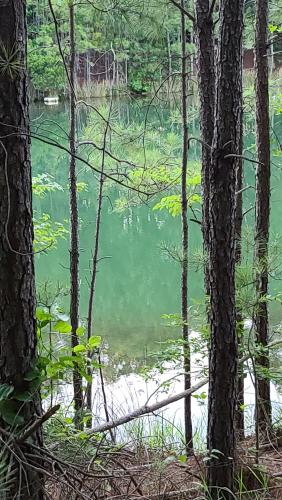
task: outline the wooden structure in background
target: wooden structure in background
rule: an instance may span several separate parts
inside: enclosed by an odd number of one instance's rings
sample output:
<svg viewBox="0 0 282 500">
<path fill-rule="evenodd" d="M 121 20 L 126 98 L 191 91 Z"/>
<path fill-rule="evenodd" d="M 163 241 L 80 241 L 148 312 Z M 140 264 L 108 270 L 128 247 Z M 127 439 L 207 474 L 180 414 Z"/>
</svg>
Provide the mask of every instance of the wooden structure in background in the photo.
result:
<svg viewBox="0 0 282 500">
<path fill-rule="evenodd" d="M 104 52 L 93 49 L 89 49 L 83 53 L 81 53 L 77 56 L 76 67 L 77 84 L 82 87 L 83 85 L 89 86 L 93 84 L 107 84 L 117 86 L 127 84 L 127 60 L 120 61 L 112 49 Z"/>
</svg>

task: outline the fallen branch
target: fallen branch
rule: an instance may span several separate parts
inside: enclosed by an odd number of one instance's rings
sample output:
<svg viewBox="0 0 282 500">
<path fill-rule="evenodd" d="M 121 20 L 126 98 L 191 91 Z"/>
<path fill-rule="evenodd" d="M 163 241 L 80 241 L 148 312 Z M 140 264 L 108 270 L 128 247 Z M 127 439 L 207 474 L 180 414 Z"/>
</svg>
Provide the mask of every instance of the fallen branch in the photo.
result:
<svg viewBox="0 0 282 500">
<path fill-rule="evenodd" d="M 210 378 L 206 377 L 196 384 L 190 388 L 178 394 L 171 396 L 166 399 L 151 405 L 146 404 L 131 412 L 119 418 L 100 425 L 89 430 L 88 433 L 90 436 L 97 433 L 102 433 L 110 430 L 125 424 L 135 419 L 148 414 L 153 413 L 159 410 L 192 394 L 201 388 L 208 383 L 209 379 Z M 282 344 L 282 340 L 278 340 L 271 343 L 266 347 L 269 349 L 275 347 Z M 239 365 L 245 362 L 251 358 L 251 354 L 247 354 L 239 360 Z"/>
<path fill-rule="evenodd" d="M 129 422 L 137 418 L 147 414 L 152 413 L 164 407 L 180 400 L 190 395 L 195 392 L 202 387 L 208 382 L 208 376 L 197 384 L 190 388 L 176 395 L 170 397 L 166 399 L 151 405 L 145 405 L 122 417 L 118 419 L 100 425 L 89 431 L 89 435 L 105 432 L 109 430 L 117 427 Z"/>
</svg>

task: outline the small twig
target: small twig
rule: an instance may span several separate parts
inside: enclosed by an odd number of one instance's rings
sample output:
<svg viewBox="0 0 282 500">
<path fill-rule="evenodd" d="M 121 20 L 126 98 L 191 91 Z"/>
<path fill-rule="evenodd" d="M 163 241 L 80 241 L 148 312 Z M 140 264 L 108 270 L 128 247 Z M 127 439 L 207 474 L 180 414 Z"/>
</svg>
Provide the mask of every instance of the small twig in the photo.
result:
<svg viewBox="0 0 282 500">
<path fill-rule="evenodd" d="M 225 156 L 224 159 L 233 158 L 239 158 L 248 161 L 252 163 L 254 163 L 258 165 L 263 165 L 265 164 L 261 162 L 250 158 L 243 155 L 231 154 L 229 154 Z"/>
</svg>

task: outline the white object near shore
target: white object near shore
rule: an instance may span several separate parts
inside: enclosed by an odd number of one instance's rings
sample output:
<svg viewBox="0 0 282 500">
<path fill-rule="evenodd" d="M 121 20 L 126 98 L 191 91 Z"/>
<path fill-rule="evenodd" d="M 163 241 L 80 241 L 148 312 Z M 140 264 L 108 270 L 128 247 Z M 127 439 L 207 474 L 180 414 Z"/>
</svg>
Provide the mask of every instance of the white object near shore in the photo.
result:
<svg viewBox="0 0 282 500">
<path fill-rule="evenodd" d="M 47 105 L 58 105 L 59 103 L 59 97 L 57 96 L 53 96 L 55 97 L 44 97 L 44 103 Z"/>
</svg>

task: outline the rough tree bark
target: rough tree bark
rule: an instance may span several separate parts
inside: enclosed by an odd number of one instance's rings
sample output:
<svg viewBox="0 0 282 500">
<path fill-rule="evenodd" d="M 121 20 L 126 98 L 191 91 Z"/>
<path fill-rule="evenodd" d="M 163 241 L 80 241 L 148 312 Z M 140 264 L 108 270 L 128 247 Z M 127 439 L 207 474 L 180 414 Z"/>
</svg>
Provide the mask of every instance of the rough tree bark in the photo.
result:
<svg viewBox="0 0 282 500">
<path fill-rule="evenodd" d="M 196 0 L 196 19 L 195 28 L 197 39 L 198 57 L 197 61 L 198 71 L 198 79 L 200 102 L 200 119 L 202 146 L 202 178 L 203 212 L 202 223 L 204 246 L 204 252 L 207 259 L 209 244 L 209 217 L 210 181 L 209 181 L 211 165 L 211 150 L 214 132 L 215 85 L 215 66 L 214 61 L 215 57 L 214 50 L 214 26 L 212 13 L 210 10 L 210 0 Z M 209 283 L 208 258 L 205 267 L 205 283 L 206 295 L 209 296 Z"/>
<path fill-rule="evenodd" d="M 232 500 L 233 494 L 235 438 L 234 427 L 236 399 L 237 353 L 235 301 L 235 204 L 236 169 L 237 159 L 233 156 L 238 151 L 238 126 L 241 103 L 241 83 L 240 64 L 243 23 L 243 10 L 244 0 L 225 0 L 220 4 L 220 30 L 217 69 L 215 112 L 215 128 L 212 155 L 212 168 L 210 174 L 210 228 L 209 247 L 210 301 L 211 338 L 209 374 L 208 451 L 216 450 L 217 458 L 212 457 L 208 464 L 207 476 L 210 498 L 217 499 L 220 491 L 221 498 Z"/>
<path fill-rule="evenodd" d="M 69 168 L 70 202 L 70 226 L 71 233 L 70 256 L 70 278 L 71 282 L 70 301 L 70 319 L 72 328 L 71 343 L 73 348 L 78 345 L 77 329 L 79 325 L 79 220 L 78 211 L 77 188 L 76 161 L 75 157 L 76 151 L 76 105 L 75 82 L 75 59 L 76 55 L 75 38 L 75 25 L 74 4 L 70 1 L 69 8 L 70 36 L 69 85 L 70 83 L 70 121 L 69 144 L 71 154 Z M 75 366 L 73 372 L 74 403 L 75 413 L 75 422 L 77 426 L 80 426 L 79 422 L 81 417 L 81 413 L 83 406 L 83 400 L 82 379 L 77 366 Z"/>
<path fill-rule="evenodd" d="M 191 359 L 189 341 L 188 314 L 188 224 L 187 211 L 188 207 L 187 198 L 187 174 L 188 152 L 188 130 L 187 107 L 187 63 L 186 40 L 186 28 L 185 15 L 182 9 L 181 14 L 181 28 L 182 62 L 182 115 L 183 137 L 182 160 L 181 191 L 181 209 L 182 231 L 182 261 L 181 294 L 182 326 L 184 362 L 184 390 L 191 388 Z M 193 449 L 193 434 L 191 408 L 191 394 L 184 401 L 184 415 L 185 441 L 187 453 L 190 454 Z M 181 5 L 184 9 L 184 0 L 181 0 Z"/>
<path fill-rule="evenodd" d="M 267 56 L 268 44 L 268 0 L 256 0 L 256 26 L 255 49 L 256 95 L 256 130 L 258 162 L 256 177 L 256 209 L 255 232 L 255 268 L 256 278 L 257 306 L 254 317 L 255 330 L 258 344 L 265 346 L 268 344 L 269 329 L 268 320 L 268 307 L 265 298 L 268 293 L 268 253 L 270 210 L 270 146 L 269 123 L 269 100 L 268 77 L 268 60 Z M 268 351 L 256 358 L 258 378 L 257 384 L 258 390 L 258 405 L 256 409 L 256 416 L 259 427 L 263 430 L 271 426 L 271 411 L 270 380 L 260 375 L 261 368 L 267 370 L 269 366 L 269 360 Z"/>
<path fill-rule="evenodd" d="M 0 137 L 0 309 L 0 384 L 9 384 L 20 394 L 30 389 L 29 383 L 25 378 L 27 372 L 33 368 L 36 360 L 35 288 L 33 252 L 33 240 L 30 151 L 29 140 L 29 124 L 26 67 L 26 5 L 24 0 L 0 0 Z M 41 500 L 43 498 L 41 473 L 25 466 L 26 474 L 22 473 L 22 481 L 18 481 L 19 471 L 11 485 L 9 493 L 12 498 L 17 498 Z M 41 407 L 39 391 L 35 390 L 33 400 L 23 404 L 13 398 L 13 392 L 9 397 L 10 403 L 25 423 L 32 422 L 41 412 Z M 33 442 L 40 446 L 42 442 L 41 430 L 37 430 L 32 436 Z M 1 427 L 7 430 L 12 428 L 0 417 Z M 12 467 L 19 468 L 19 463 L 15 461 Z M 28 132 L 20 136 L 21 130 Z"/>
</svg>

